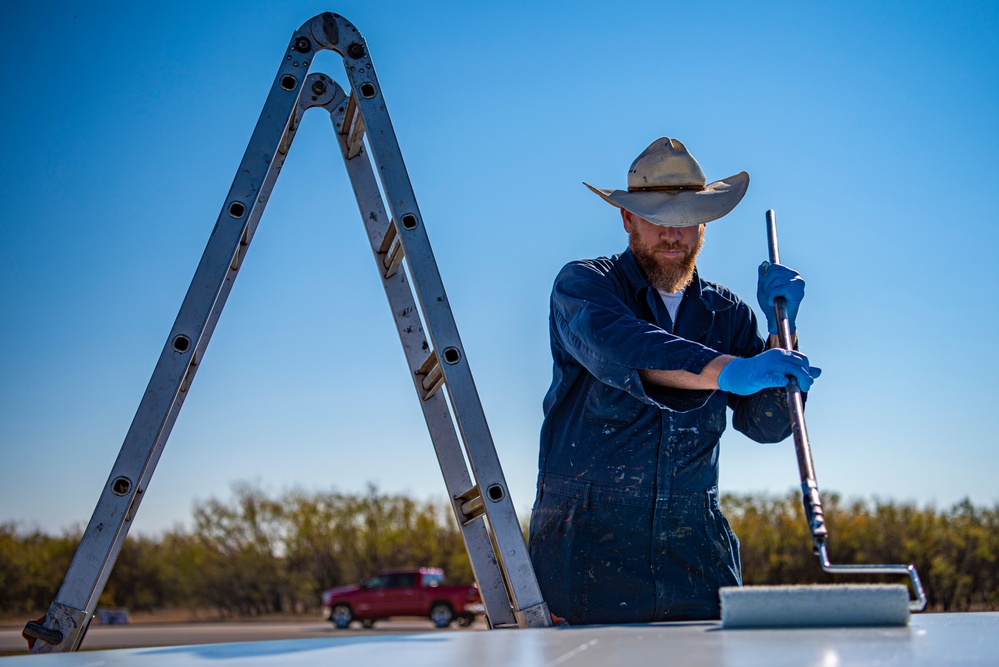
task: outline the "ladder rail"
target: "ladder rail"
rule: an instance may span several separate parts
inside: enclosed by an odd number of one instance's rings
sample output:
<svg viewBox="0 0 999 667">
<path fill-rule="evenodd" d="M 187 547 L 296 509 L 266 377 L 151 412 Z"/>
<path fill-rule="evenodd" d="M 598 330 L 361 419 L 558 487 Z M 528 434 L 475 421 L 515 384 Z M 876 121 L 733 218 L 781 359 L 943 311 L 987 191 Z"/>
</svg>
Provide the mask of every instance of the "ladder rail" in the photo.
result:
<svg viewBox="0 0 999 667">
<path fill-rule="evenodd" d="M 435 355 L 426 337 L 413 290 L 405 271 L 393 271 L 384 262 L 383 242 L 394 225 L 385 210 L 383 198 L 378 188 L 367 151 L 352 139 L 349 116 L 350 106 L 341 104 L 342 90 L 322 74 L 310 74 L 325 88 L 336 87 L 340 94 L 327 94 L 328 100 L 303 101 L 303 105 L 320 106 L 327 110 L 336 133 L 352 187 L 396 326 L 417 393 L 422 395 L 422 379 L 418 371 L 428 354 Z M 445 394 L 437 393 L 421 399 L 421 406 L 450 497 L 452 508 L 461 530 L 490 624 L 496 626 L 516 624 L 505 583 L 498 570 L 483 561 L 496 560 L 486 526 L 481 522 L 468 522 L 460 510 L 460 502 L 455 498 L 473 486 L 464 460 Z"/>
<path fill-rule="evenodd" d="M 365 45 L 361 42 L 361 48 L 356 50 L 355 67 L 347 67 L 352 89 L 352 96 L 369 137 L 371 156 L 385 192 L 390 194 L 387 204 L 405 252 L 413 282 L 419 286 L 418 293 L 424 318 L 436 351 L 443 352 L 441 368 L 473 473 L 486 501 L 483 505 L 497 540 L 508 546 L 517 540 L 524 541 L 502 469 L 496 456 L 477 456 L 473 453 L 482 450 L 495 452 L 495 448 L 453 316 L 386 105 Z M 549 625 L 551 621 L 525 547 L 508 551 L 499 561 L 513 597 L 519 625 Z"/>
<path fill-rule="evenodd" d="M 298 95 L 301 89 L 299 57 L 283 60 L 201 259 L 95 509 L 42 627 L 55 632 L 50 638 L 61 635 L 58 642 L 36 641 L 31 648 L 32 654 L 78 650 L 107 581 L 207 347 L 298 126 Z M 32 623 L 25 630 L 31 636 Z"/>
</svg>

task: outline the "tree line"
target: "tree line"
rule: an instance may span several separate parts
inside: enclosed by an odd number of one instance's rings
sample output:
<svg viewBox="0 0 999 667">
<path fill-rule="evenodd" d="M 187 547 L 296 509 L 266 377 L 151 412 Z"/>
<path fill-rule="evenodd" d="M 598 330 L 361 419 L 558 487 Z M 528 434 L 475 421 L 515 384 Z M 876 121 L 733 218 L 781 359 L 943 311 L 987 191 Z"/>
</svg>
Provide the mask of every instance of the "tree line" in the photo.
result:
<svg viewBox="0 0 999 667">
<path fill-rule="evenodd" d="M 472 582 L 473 576 L 458 526 L 446 502 L 417 501 L 403 495 L 382 493 L 373 487 L 361 494 L 291 491 L 273 498 L 253 484 L 236 484 L 230 500 L 209 499 L 195 505 L 192 530 L 174 529 L 153 537 L 132 534 L 126 541 L 100 600 L 100 606 L 126 608 L 133 612 L 175 609 L 203 610 L 224 617 L 318 612 L 322 591 L 333 586 L 359 582 L 377 570 L 390 567 L 442 566 L 452 583 Z M 978 507 L 966 500 L 944 510 L 888 501 L 843 501 L 835 493 L 824 497 L 831 561 L 838 564 L 915 563 L 926 590 L 930 609 L 937 611 L 999 610 L 999 507 Z M 721 504 L 740 539 L 745 584 L 857 583 L 859 578 L 824 574 L 811 550 L 811 540 L 798 493 L 782 496 L 725 494 Z M 29 618 L 44 613 L 56 594 L 83 531 L 77 530 L 54 536 L 0 523 L 0 616 Z"/>
</svg>

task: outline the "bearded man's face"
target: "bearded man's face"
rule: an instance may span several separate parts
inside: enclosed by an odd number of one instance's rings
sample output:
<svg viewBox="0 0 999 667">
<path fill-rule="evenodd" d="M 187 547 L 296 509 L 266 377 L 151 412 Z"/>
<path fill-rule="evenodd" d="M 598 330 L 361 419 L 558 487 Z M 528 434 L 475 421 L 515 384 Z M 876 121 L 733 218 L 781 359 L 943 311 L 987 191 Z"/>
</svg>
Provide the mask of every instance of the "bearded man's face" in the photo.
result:
<svg viewBox="0 0 999 667">
<path fill-rule="evenodd" d="M 704 224 L 687 227 L 661 227 L 622 209 L 625 229 L 629 234 L 629 246 L 639 266 L 652 286 L 664 292 L 676 292 L 683 289 L 691 282 L 698 254 L 703 244 Z"/>
</svg>

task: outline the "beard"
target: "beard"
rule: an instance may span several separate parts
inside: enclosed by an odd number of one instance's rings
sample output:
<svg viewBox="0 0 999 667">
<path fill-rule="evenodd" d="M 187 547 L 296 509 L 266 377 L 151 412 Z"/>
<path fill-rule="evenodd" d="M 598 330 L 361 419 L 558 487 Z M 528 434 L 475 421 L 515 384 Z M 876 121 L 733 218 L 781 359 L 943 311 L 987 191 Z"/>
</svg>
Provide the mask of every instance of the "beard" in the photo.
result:
<svg viewBox="0 0 999 667">
<path fill-rule="evenodd" d="M 637 263 L 651 285 L 658 290 L 665 292 L 676 292 L 685 288 L 692 280 L 696 264 L 696 260 L 703 243 L 703 228 L 699 234 L 695 246 L 689 250 L 683 244 L 662 242 L 654 244 L 644 245 L 633 232 L 629 236 L 629 247 L 635 257 Z M 658 256 L 654 253 L 664 250 L 687 250 L 683 256 L 671 259 Z"/>
</svg>

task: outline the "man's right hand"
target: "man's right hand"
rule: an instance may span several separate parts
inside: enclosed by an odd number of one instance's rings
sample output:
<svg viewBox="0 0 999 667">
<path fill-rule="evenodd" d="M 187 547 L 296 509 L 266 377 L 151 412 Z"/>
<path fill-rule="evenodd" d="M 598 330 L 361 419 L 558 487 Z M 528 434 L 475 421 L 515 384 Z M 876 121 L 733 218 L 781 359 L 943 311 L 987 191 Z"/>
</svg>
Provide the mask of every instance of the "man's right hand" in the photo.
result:
<svg viewBox="0 0 999 667">
<path fill-rule="evenodd" d="M 812 383 L 822 372 L 819 368 L 810 366 L 807 357 L 799 352 L 780 349 L 771 349 L 750 358 L 733 358 L 720 371 L 717 382 L 720 390 L 740 395 L 750 395 L 767 388 L 783 387 L 788 384 L 788 376 L 794 377 L 802 391 L 808 391 Z"/>
</svg>

